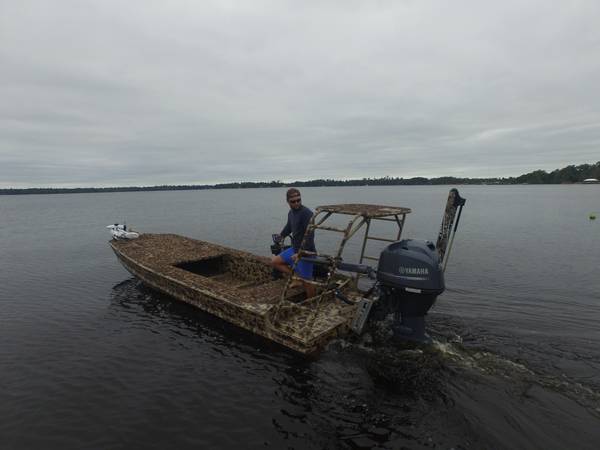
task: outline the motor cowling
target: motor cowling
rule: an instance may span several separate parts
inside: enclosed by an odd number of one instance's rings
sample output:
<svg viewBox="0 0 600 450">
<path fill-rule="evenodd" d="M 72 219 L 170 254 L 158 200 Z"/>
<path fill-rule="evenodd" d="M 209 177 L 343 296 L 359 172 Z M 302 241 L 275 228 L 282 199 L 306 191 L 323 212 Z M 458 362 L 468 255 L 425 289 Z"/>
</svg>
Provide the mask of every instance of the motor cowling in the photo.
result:
<svg viewBox="0 0 600 450">
<path fill-rule="evenodd" d="M 439 259 L 439 255 L 434 244 L 430 241 L 405 239 L 388 246 L 381 252 L 377 272 L 377 279 L 383 285 L 390 288 L 416 290 L 440 294 L 444 291 L 445 287 L 443 273 Z"/>
</svg>

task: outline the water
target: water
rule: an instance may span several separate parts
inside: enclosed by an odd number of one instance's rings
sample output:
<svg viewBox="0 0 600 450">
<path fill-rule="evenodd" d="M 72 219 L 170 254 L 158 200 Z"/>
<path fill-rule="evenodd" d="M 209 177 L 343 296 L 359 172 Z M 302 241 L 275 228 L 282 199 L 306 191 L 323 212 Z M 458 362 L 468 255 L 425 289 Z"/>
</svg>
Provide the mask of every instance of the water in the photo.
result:
<svg viewBox="0 0 600 450">
<path fill-rule="evenodd" d="M 107 244 L 106 224 L 125 221 L 140 231 L 177 233 L 267 255 L 271 233 L 280 231 L 286 212 L 283 189 L 119 193 L 0 197 L 0 449 L 57 448 L 320 448 L 598 448 L 600 431 L 600 222 L 587 219 L 590 212 L 600 212 L 600 186 L 473 186 L 460 189 L 467 202 L 446 276 L 447 288 L 427 320 L 436 340 L 436 350 L 422 354 L 401 351 L 383 362 L 403 378 L 402 386 L 381 378 L 375 368 L 388 348 L 372 353 L 356 339 L 333 342 L 318 358 L 304 359 L 211 316 L 145 288 L 120 266 Z M 352 202 L 377 203 L 412 207 L 403 236 L 435 239 L 448 188 L 420 187 L 308 188 L 301 190 L 306 205 Z M 332 246 L 323 235 L 316 238 L 320 250 Z"/>
</svg>

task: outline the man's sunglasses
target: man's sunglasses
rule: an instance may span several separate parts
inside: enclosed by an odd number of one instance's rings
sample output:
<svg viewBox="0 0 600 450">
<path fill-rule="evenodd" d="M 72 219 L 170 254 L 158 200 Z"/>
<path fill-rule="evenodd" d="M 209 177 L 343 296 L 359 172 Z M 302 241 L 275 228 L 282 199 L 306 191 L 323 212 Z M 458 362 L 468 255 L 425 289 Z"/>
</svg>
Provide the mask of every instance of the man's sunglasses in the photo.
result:
<svg viewBox="0 0 600 450">
<path fill-rule="evenodd" d="M 301 198 L 298 198 L 296 199 L 291 200 L 287 201 L 291 204 L 301 203 L 299 202 L 301 202 Z"/>
</svg>

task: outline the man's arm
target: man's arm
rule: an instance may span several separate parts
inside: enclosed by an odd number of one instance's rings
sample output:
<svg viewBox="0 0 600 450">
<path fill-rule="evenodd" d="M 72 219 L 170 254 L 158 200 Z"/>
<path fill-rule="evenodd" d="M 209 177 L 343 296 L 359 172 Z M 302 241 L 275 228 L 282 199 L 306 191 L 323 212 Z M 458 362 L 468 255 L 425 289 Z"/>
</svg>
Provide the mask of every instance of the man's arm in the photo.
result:
<svg viewBox="0 0 600 450">
<path fill-rule="evenodd" d="M 306 233 L 306 231 L 313 215 L 312 211 L 308 208 L 304 210 L 304 212 L 302 216 L 301 227 L 301 231 L 303 238 Z M 306 243 L 310 245 L 312 242 L 314 246 L 314 232 L 311 232 L 309 235 L 304 238 Z"/>
<path fill-rule="evenodd" d="M 280 234 L 280 235 L 282 239 L 290 235 L 291 233 L 291 225 L 290 220 L 288 215 L 288 219 L 286 224 Z"/>
<path fill-rule="evenodd" d="M 308 209 L 304 209 L 302 212 L 300 227 L 301 234 L 304 235 L 308 226 L 309 223 L 312 216 L 312 212 Z"/>
</svg>

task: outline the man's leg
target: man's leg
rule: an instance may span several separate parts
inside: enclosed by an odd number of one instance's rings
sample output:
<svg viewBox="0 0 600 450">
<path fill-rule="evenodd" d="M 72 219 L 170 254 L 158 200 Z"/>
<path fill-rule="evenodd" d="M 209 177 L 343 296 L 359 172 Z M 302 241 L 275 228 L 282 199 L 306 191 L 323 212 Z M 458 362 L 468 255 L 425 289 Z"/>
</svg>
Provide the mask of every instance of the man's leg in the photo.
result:
<svg viewBox="0 0 600 450">
<path fill-rule="evenodd" d="M 311 298 L 315 296 L 316 296 L 316 287 L 313 285 L 309 283 L 305 282 L 303 282 L 306 293 L 307 298 Z"/>
<path fill-rule="evenodd" d="M 310 283 L 313 278 L 313 264 L 305 260 L 300 260 L 296 266 L 296 271 L 299 276 L 303 279 L 303 284 L 306 294 L 307 298 L 315 297 L 316 293 L 316 286 Z"/>
<path fill-rule="evenodd" d="M 281 272 L 286 274 L 290 274 L 292 271 L 290 267 L 288 265 L 279 254 L 276 256 L 272 256 L 271 261 L 271 263 L 272 267 Z"/>
<path fill-rule="evenodd" d="M 294 254 L 294 249 L 291 247 L 282 252 L 278 255 L 271 258 L 272 267 L 281 272 L 285 274 L 293 273 L 291 267 L 293 264 L 293 260 L 292 258 Z"/>
</svg>

